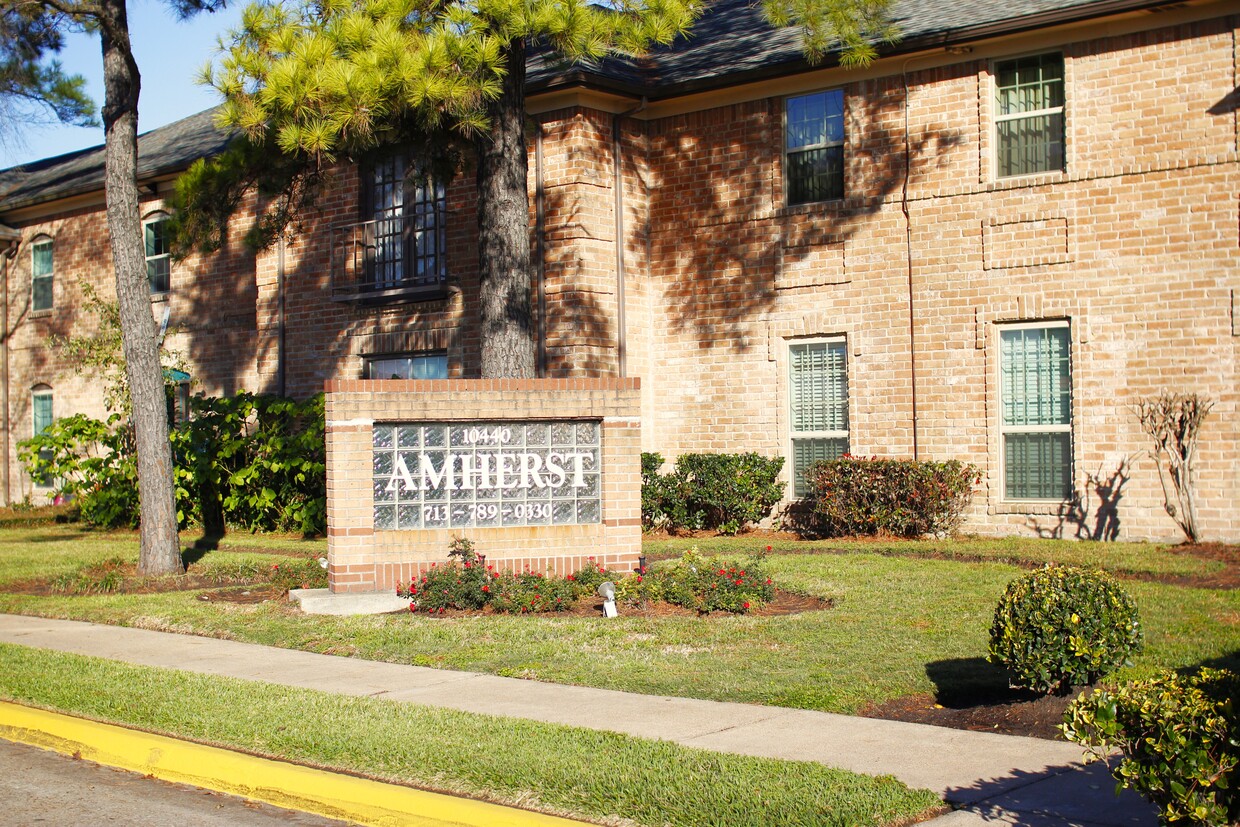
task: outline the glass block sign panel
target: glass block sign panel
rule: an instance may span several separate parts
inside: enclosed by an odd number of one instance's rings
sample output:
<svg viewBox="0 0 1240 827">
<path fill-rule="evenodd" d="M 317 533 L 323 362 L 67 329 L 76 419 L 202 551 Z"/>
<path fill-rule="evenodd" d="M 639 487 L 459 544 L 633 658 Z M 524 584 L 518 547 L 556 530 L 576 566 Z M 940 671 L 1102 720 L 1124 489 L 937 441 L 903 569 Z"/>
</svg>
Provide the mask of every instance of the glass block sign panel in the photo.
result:
<svg viewBox="0 0 1240 827">
<path fill-rule="evenodd" d="M 600 523 L 602 514 L 601 479 L 601 423 L 597 421 L 556 421 L 547 422 L 488 422 L 375 424 L 372 439 L 374 528 L 380 530 L 525 526 Z"/>
</svg>

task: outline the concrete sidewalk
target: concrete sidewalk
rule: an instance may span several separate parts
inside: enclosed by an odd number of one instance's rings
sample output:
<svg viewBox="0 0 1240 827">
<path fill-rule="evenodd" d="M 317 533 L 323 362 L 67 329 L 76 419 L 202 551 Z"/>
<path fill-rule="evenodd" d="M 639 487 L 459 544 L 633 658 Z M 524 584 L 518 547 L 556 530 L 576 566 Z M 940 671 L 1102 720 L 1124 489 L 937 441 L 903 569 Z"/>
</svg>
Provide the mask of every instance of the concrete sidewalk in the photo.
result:
<svg viewBox="0 0 1240 827">
<path fill-rule="evenodd" d="M 641 737 L 669 740 L 688 746 L 749 755 L 812 761 L 867 774 L 891 774 L 910 786 L 932 789 L 960 809 L 931 823 L 944 827 L 987 824 L 1145 827 L 1158 824 L 1154 809 L 1132 792 L 1114 796 L 1114 783 L 1103 765 L 1081 766 L 1081 747 L 1072 744 L 782 708 L 643 695 L 367 661 L 213 639 L 119 627 L 0 614 L 0 641 L 147 665 L 268 682 L 356 696 L 363 696 L 592 728 L 605 718 L 609 729 Z"/>
</svg>

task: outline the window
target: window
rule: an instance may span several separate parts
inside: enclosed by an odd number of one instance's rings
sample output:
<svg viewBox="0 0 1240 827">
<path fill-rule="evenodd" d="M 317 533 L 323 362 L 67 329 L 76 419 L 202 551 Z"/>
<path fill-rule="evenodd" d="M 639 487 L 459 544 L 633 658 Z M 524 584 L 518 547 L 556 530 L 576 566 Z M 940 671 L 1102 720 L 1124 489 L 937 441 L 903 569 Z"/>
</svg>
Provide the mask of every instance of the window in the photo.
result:
<svg viewBox="0 0 1240 827">
<path fill-rule="evenodd" d="M 448 379 L 447 355 L 442 353 L 421 353 L 413 354 L 367 357 L 365 364 L 365 378 L 370 379 Z"/>
<path fill-rule="evenodd" d="M 369 269 L 375 288 L 384 289 L 405 286 L 438 286 L 444 282 L 446 274 L 446 199 L 443 185 L 409 168 L 406 158 L 399 153 L 375 162 L 368 179 L 371 227 L 373 238 L 368 246 L 370 251 Z"/>
<path fill-rule="evenodd" d="M 785 159 L 787 204 L 792 205 L 838 199 L 844 197 L 844 96 L 841 89 L 785 99 Z"/>
<path fill-rule="evenodd" d="M 166 216 L 161 215 L 144 223 L 145 252 L 147 274 L 152 294 L 164 294 L 170 291 L 170 266 L 171 262 L 168 232 L 168 221 Z"/>
<path fill-rule="evenodd" d="M 53 392 L 47 385 L 41 385 L 32 391 L 32 436 L 38 436 L 51 426 L 54 420 L 53 407 Z M 39 487 L 51 487 L 54 482 L 50 475 L 42 475 L 33 479 L 34 484 Z M 52 460 L 52 450 L 43 448 L 39 453 L 40 460 L 48 461 Z"/>
<path fill-rule="evenodd" d="M 53 243 L 51 239 L 45 238 L 32 244 L 32 285 L 31 308 L 34 311 L 50 310 L 53 306 Z"/>
<path fill-rule="evenodd" d="M 1001 438 L 1004 474 L 1004 498 L 1009 499 L 1062 500 L 1071 496 L 1072 488 L 1070 336 L 1067 322 L 1004 326 L 1000 332 Z"/>
<path fill-rule="evenodd" d="M 1064 62 L 1061 54 L 1047 54 L 997 62 L 995 66 L 996 98 L 996 153 L 998 178 L 1064 170 Z"/>
<path fill-rule="evenodd" d="M 791 413 L 790 418 L 792 468 L 795 497 L 808 493 L 804 475 L 809 466 L 818 461 L 836 459 L 849 451 L 848 390 L 846 343 L 842 340 L 794 343 L 789 348 L 789 381 Z"/>
</svg>

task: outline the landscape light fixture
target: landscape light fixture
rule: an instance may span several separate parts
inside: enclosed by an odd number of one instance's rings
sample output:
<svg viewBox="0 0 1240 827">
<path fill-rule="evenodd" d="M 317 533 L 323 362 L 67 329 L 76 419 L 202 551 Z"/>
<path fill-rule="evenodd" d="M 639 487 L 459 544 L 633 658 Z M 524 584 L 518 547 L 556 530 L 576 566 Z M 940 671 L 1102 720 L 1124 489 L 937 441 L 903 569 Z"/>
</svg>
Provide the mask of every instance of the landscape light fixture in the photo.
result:
<svg viewBox="0 0 1240 827">
<path fill-rule="evenodd" d="M 605 581 L 599 585 L 596 591 L 598 595 L 604 598 L 603 613 L 604 617 L 612 618 L 618 615 L 615 599 L 615 584 L 609 581 Z"/>
</svg>

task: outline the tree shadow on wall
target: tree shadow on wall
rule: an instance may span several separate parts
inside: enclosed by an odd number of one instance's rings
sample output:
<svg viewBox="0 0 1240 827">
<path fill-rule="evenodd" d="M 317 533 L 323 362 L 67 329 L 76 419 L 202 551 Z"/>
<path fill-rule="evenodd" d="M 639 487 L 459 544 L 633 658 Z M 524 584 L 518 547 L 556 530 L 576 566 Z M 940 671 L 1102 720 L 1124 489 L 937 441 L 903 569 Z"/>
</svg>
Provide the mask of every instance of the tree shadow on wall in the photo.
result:
<svg viewBox="0 0 1240 827">
<path fill-rule="evenodd" d="M 1079 540 L 1113 541 L 1119 538 L 1120 529 L 1119 504 L 1122 498 L 1124 487 L 1130 479 L 1133 457 L 1121 461 L 1114 471 L 1108 475 L 1100 468 L 1097 473 L 1086 473 L 1085 491 L 1075 491 L 1071 499 L 1061 504 L 1053 522 L 1044 524 L 1035 517 L 1029 519 L 1028 524 L 1039 537 L 1046 539 L 1062 539 L 1069 536 Z M 1096 500 L 1096 507 L 1091 504 Z"/>
<path fill-rule="evenodd" d="M 746 339 L 755 322 L 777 306 L 776 274 L 807 264 L 829 244 L 842 250 L 880 211 L 901 218 L 901 195 L 905 183 L 904 88 L 899 77 L 859 82 L 850 104 L 846 158 L 845 200 L 790 208 L 781 205 L 782 109 L 777 99 L 735 106 L 736 122 L 717 131 L 706 130 L 700 117 L 673 119 L 651 138 L 650 158 L 663 160 L 652 208 L 652 272 L 666 283 L 665 310 L 672 331 L 691 331 L 703 348 L 723 344 L 744 349 L 755 345 Z M 962 131 L 933 126 L 913 133 L 907 147 L 911 183 L 945 161 L 946 152 L 966 142 Z M 917 73 L 929 83 L 974 75 L 976 65 L 960 64 Z M 872 259 L 872 253 L 857 251 L 858 259 Z M 822 291 L 805 297 L 811 301 L 827 293 Z M 898 258 L 904 258 L 902 231 Z"/>
</svg>

